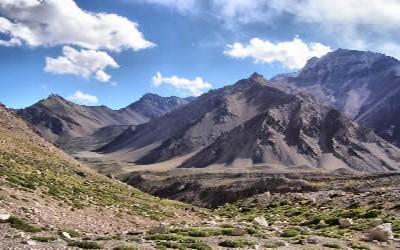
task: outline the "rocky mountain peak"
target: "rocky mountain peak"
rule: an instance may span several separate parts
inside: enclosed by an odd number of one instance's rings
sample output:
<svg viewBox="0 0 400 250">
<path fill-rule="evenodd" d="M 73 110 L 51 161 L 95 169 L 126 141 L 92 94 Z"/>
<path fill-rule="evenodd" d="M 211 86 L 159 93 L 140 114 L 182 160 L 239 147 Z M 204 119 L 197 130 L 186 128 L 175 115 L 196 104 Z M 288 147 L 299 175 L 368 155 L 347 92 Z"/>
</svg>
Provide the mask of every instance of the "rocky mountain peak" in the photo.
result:
<svg viewBox="0 0 400 250">
<path fill-rule="evenodd" d="M 396 59 L 383 54 L 367 51 L 362 51 L 343 49 L 338 49 L 338 50 L 331 52 L 320 58 L 311 58 L 303 69 L 299 73 L 298 78 L 308 82 L 312 81 L 324 82 L 338 78 L 364 76 L 374 71 L 386 70 L 391 68 L 394 66 L 399 66 L 400 62 Z"/>
</svg>

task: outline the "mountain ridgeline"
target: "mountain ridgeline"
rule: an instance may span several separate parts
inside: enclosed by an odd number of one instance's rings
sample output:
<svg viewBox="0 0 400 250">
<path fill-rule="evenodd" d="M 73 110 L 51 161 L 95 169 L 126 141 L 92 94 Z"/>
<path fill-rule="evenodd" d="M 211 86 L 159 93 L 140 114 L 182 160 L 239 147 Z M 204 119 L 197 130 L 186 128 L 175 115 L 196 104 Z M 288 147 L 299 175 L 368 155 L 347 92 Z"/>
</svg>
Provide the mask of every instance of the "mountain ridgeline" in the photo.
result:
<svg viewBox="0 0 400 250">
<path fill-rule="evenodd" d="M 125 130 L 128 126 L 141 124 L 169 112 L 174 109 L 184 105 L 189 102 L 191 98 L 186 99 L 177 97 L 163 97 L 153 94 L 146 94 L 136 102 L 126 107 L 119 110 L 113 110 L 105 106 L 89 106 L 79 105 L 66 100 L 60 96 L 56 95 L 52 95 L 25 109 L 18 110 L 17 113 L 39 131 L 43 137 L 60 146 L 64 149 L 70 152 L 88 150 L 92 150 L 101 146 L 113 139 Z"/>
</svg>

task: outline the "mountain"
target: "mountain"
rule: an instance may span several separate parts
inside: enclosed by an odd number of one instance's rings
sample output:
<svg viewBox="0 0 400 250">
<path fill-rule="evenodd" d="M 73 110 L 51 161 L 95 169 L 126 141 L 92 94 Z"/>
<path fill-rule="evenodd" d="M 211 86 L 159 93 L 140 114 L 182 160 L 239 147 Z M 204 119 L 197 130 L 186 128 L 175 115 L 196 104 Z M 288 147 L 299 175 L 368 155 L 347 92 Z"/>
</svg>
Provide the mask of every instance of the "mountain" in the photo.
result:
<svg viewBox="0 0 400 250">
<path fill-rule="evenodd" d="M 184 99 L 176 97 L 163 97 L 153 94 L 146 94 L 141 99 L 125 108 L 118 110 L 113 110 L 105 106 L 85 106 L 76 104 L 66 100 L 60 96 L 56 95 L 52 95 L 27 108 L 23 109 L 17 111 L 19 115 L 31 124 L 47 139 L 70 151 L 83 150 L 90 150 L 100 146 L 108 142 L 120 133 L 128 125 L 135 125 L 147 122 L 189 102 L 191 99 Z"/>
<path fill-rule="evenodd" d="M 98 151 L 104 153 L 118 153 L 119 157 L 144 165 L 158 163 L 182 157 L 187 159 L 177 165 L 184 168 L 205 167 L 213 165 L 248 166 L 260 165 L 266 168 L 290 169 L 297 168 L 305 168 L 333 170 L 339 168 L 367 171 L 390 171 L 399 169 L 400 150 L 377 136 L 373 131 L 362 127 L 353 122 L 341 112 L 319 101 L 308 93 L 293 93 L 270 83 L 260 75 L 255 73 L 249 78 L 238 81 L 236 84 L 212 91 L 199 97 L 185 106 L 144 124 L 129 128 L 113 141 Z"/>
<path fill-rule="evenodd" d="M 79 163 L 34 132 L 24 121 L 8 110 L 4 106 L 0 106 L 0 195 L 1 199 L 0 220 L 0 238 L 2 249 L 24 249 L 34 244 L 36 249 L 66 249 L 69 244 L 80 244 L 83 238 L 94 239 L 120 235 L 112 238 L 114 242 L 106 248 L 110 249 L 126 242 L 124 238 L 124 232 L 145 232 L 159 226 L 159 221 L 181 223 L 179 218 L 186 218 L 191 217 L 191 221 L 196 220 L 197 214 L 188 210 L 189 206 L 178 202 L 162 200 L 141 192 L 118 181 L 100 175 Z M 69 234 L 60 234 L 65 231 Z"/>
<path fill-rule="evenodd" d="M 304 68 L 299 72 L 297 76 L 278 79 L 277 84 L 286 83 L 309 92 L 317 96 L 341 110 L 348 116 L 356 121 L 366 127 L 372 128 L 383 138 L 397 145 L 400 145 L 400 119 L 398 118 L 400 114 L 400 91 L 400 61 L 394 58 L 377 53 L 342 49 L 339 49 L 320 58 L 314 58 L 310 59 Z"/>
</svg>

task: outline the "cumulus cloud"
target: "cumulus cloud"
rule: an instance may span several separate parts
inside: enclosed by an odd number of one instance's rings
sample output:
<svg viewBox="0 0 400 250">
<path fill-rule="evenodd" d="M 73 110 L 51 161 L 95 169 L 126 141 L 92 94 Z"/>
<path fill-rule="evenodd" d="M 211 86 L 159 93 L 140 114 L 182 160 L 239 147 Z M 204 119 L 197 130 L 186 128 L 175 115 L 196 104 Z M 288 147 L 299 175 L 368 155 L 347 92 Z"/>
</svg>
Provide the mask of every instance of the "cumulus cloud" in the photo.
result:
<svg viewBox="0 0 400 250">
<path fill-rule="evenodd" d="M 143 35 L 138 29 L 138 24 L 116 14 L 100 13 L 94 13 L 82 10 L 73 0 L 48 0 L 44 1 L 32 0 L 0 0 L 0 33 L 8 37 L 8 39 L 0 41 L 0 44 L 7 46 L 27 45 L 32 47 L 41 46 L 68 45 L 74 45 L 88 49 L 104 49 L 112 51 L 120 51 L 126 49 L 140 50 L 154 46 L 154 44 L 146 40 Z"/>
<path fill-rule="evenodd" d="M 103 51 L 91 50 L 86 50 L 84 49 L 78 50 L 68 46 L 63 46 L 63 56 L 55 58 L 47 57 L 46 60 L 46 65 L 44 71 L 57 74 L 70 74 L 82 77 L 87 79 L 93 76 L 98 80 L 103 82 L 107 82 L 112 78 L 104 70 L 109 67 L 112 68 L 118 68 L 119 66 L 112 57 Z"/>
<path fill-rule="evenodd" d="M 193 95 L 198 96 L 202 94 L 205 91 L 212 88 L 212 84 L 204 81 L 201 77 L 196 77 L 195 79 L 191 80 L 184 78 L 176 76 L 167 77 L 163 77 L 161 73 L 157 71 L 157 73 L 152 79 L 153 85 L 157 87 L 163 84 L 166 84 L 171 85 L 176 88 L 180 90 L 183 90 L 190 91 Z"/>
<path fill-rule="evenodd" d="M 99 101 L 97 97 L 89 94 L 83 93 L 83 92 L 78 90 L 72 95 L 68 97 L 67 96 L 67 100 L 81 104 L 86 105 L 94 105 L 98 104 Z"/>
<path fill-rule="evenodd" d="M 263 40 L 259 38 L 254 38 L 250 40 L 248 44 L 236 43 L 229 45 L 223 53 L 231 57 L 240 59 L 247 58 L 252 58 L 257 63 L 268 63 L 279 62 L 291 69 L 301 68 L 306 64 L 307 60 L 313 57 L 320 57 L 331 51 L 330 47 L 319 43 L 304 43 L 301 39 L 297 37 L 290 41 L 274 43 L 267 40 Z"/>
</svg>

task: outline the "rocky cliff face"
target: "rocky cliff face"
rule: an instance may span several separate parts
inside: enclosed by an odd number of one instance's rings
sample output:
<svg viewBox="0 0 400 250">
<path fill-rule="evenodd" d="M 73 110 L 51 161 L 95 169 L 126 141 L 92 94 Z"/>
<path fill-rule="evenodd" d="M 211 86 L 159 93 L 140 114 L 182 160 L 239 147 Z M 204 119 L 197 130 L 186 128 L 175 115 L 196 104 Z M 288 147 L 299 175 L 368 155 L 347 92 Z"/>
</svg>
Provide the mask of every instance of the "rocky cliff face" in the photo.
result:
<svg viewBox="0 0 400 250">
<path fill-rule="evenodd" d="M 182 108 L 145 124 L 129 130 L 101 150 L 103 153 L 122 152 L 128 155 L 135 151 L 155 144 L 159 145 L 138 158 L 135 154 L 129 159 L 139 164 L 151 164 L 173 159 L 180 156 L 191 155 L 180 167 L 206 167 L 212 165 L 248 166 L 260 165 L 265 167 L 292 168 L 315 168 L 330 169 L 345 168 L 366 171 L 387 171 L 399 169 L 400 150 L 380 138 L 372 131 L 359 126 L 339 111 L 323 104 L 308 93 L 294 93 L 275 87 L 258 74 L 253 74 L 250 78 L 242 80 L 231 86 L 209 92 Z"/>
<path fill-rule="evenodd" d="M 315 58 L 311 59 L 303 69 L 299 72 L 297 76 L 277 79 L 277 82 L 283 82 L 294 85 L 304 91 L 310 92 L 341 110 L 348 116 L 364 126 L 372 128 L 381 136 L 387 140 L 397 145 L 400 143 L 400 120 L 397 118 L 400 111 L 399 105 L 400 89 L 400 63 L 397 59 L 376 53 L 369 52 L 339 49 L 319 59 Z"/>
</svg>

